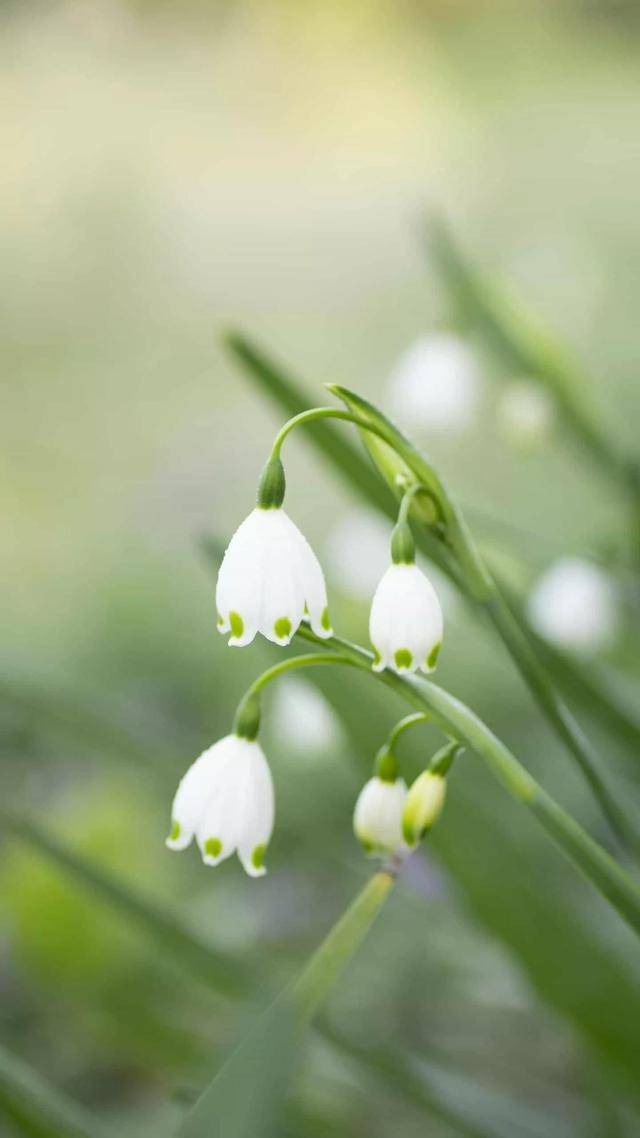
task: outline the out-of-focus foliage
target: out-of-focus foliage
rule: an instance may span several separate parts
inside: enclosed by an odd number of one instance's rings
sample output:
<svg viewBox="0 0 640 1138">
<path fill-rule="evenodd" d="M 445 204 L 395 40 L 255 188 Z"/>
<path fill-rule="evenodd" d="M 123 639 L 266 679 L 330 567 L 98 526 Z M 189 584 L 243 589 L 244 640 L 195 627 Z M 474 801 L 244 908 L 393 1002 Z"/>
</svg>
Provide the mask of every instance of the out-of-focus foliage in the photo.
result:
<svg viewBox="0 0 640 1138">
<path fill-rule="evenodd" d="M 375 752 L 402 708 L 355 675 L 314 674 L 313 685 L 333 706 L 339 724 L 317 748 L 286 729 L 273 692 L 265 703 L 265 739 L 276 782 L 278 818 L 265 881 L 249 882 L 235 863 L 207 871 L 193 850 L 176 859 L 162 846 L 173 787 L 194 756 L 228 728 L 239 695 L 277 650 L 263 642 L 233 654 L 216 635 L 211 566 L 199 547 L 205 532 L 225 540 L 250 506 L 277 420 L 217 346 L 217 329 L 240 322 L 309 379 L 309 392 L 322 403 L 321 381 L 341 382 L 386 406 L 386 380 L 406 346 L 451 317 L 449 295 L 420 243 L 424 206 L 443 208 L 476 258 L 505 277 L 574 350 L 607 433 L 626 454 L 637 445 L 638 117 L 640 110 L 637 7 L 630 4 L 398 4 L 184 3 L 67 2 L 2 5 L 0 114 L 5 140 L 0 194 L 1 336 L 0 503 L 4 521 L 0 740 L 2 801 L 33 817 L 64 846 L 237 965 L 247 984 L 209 982 L 145 923 L 31 844 L 3 830 L 0 870 L 0 1031 L 3 1047 L 119 1134 L 169 1133 L 272 995 L 289 981 L 363 881 L 367 869 L 351 832 L 351 810 Z M 330 1000 L 326 1018 L 302 1045 L 284 1133 L 363 1135 L 633 1135 L 637 1133 L 640 975 L 635 941 L 468 755 L 454 769 L 446 812 L 423 853 L 416 855 L 367 945 Z M 422 438 L 501 576 L 520 593 L 558 556 L 578 553 L 614 569 L 625 599 L 623 633 L 605 661 L 582 666 L 633 708 L 639 667 L 635 586 L 618 555 L 628 506 L 562 430 L 531 454 L 508 448 L 494 412 L 508 370 L 475 335 L 486 386 L 478 425 L 458 438 Z M 542 782 L 601 840 L 609 840 L 600 815 L 494 639 L 455 598 L 446 610 L 447 634 L 437 679 L 476 708 Z M 326 464 L 300 438 L 287 445 L 288 505 L 325 562 L 337 520 L 356 504 Z M 632 728 L 611 733 L 582 689 L 580 713 L 633 811 L 638 805 L 638 761 Z M 335 628 L 365 640 L 367 606 L 329 582 Z M 401 744 L 408 772 L 416 774 L 438 737 L 429 728 Z M 0 1093 L 1 1133 L 40 1133 Z"/>
</svg>

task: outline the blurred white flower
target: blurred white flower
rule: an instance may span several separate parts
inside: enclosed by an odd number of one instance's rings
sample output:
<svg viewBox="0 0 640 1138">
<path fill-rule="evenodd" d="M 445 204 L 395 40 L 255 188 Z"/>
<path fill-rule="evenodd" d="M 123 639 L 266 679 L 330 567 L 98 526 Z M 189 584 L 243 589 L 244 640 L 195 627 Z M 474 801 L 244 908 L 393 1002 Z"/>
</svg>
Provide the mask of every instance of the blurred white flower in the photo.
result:
<svg viewBox="0 0 640 1138">
<path fill-rule="evenodd" d="M 236 851 L 249 876 L 257 877 L 265 874 L 264 855 L 272 833 L 274 818 L 274 795 L 271 773 L 263 751 L 258 742 L 232 734 L 225 737 L 201 754 L 184 775 L 178 787 L 172 806 L 172 828 L 166 843 L 171 850 L 184 850 L 195 835 L 205 864 L 215 866 Z"/>
<path fill-rule="evenodd" d="M 320 752 L 327 753 L 341 742 L 340 724 L 331 706 L 321 693 L 309 683 L 298 678 L 286 677 L 276 686 L 271 709 L 270 721 L 274 737 L 286 740 L 287 747 L 304 755 L 316 755 Z"/>
<path fill-rule="evenodd" d="M 415 564 L 394 563 L 388 567 L 377 587 L 371 607 L 369 626 L 370 639 L 376 653 L 373 669 L 378 672 L 388 667 L 399 673 L 414 672 L 419 668 L 428 674 L 434 670 L 443 635 L 443 619 L 439 599 L 430 581 Z"/>
<path fill-rule="evenodd" d="M 554 415 L 554 406 L 552 398 L 540 383 L 525 378 L 510 383 L 498 399 L 497 408 L 498 421 L 503 435 L 512 445 L 526 450 L 534 448 L 547 438 L 553 425 Z"/>
<path fill-rule="evenodd" d="M 382 515 L 366 510 L 354 509 L 345 514 L 335 523 L 328 536 L 325 546 L 325 555 L 332 579 L 343 592 L 357 599 L 369 600 L 388 562 L 389 552 L 389 523 Z"/>
<path fill-rule="evenodd" d="M 374 775 L 361 790 L 355 805 L 353 823 L 355 835 L 368 853 L 392 853 L 404 846 L 402 831 L 402 816 L 407 790 L 404 780 L 400 778 L 390 781 Z"/>
<path fill-rule="evenodd" d="M 392 416 L 406 429 L 439 432 L 463 430 L 473 421 L 478 407 L 481 388 L 481 375 L 476 359 L 465 341 L 454 333 L 438 332 L 419 339 L 403 353 L 392 371 L 389 382 L 389 397 Z"/>
<path fill-rule="evenodd" d="M 425 770 L 414 782 L 408 791 L 404 806 L 402 820 L 402 832 L 407 845 L 415 846 L 438 818 L 443 808 L 446 795 L 446 779 L 430 770 Z"/>
<path fill-rule="evenodd" d="M 224 634 L 231 631 L 230 646 L 243 646 L 251 643 L 258 631 L 278 645 L 287 645 L 306 614 L 314 632 L 323 639 L 332 635 L 328 612 L 326 589 L 321 566 L 305 538 L 281 507 L 267 509 L 257 506 L 243 522 L 231 540 L 219 571 L 216 594 L 219 631 Z"/>
<path fill-rule="evenodd" d="M 609 576 L 595 565 L 578 558 L 566 558 L 557 562 L 539 579 L 528 600 L 527 613 L 533 627 L 542 636 L 560 647 L 586 654 L 596 653 L 612 645 L 618 626 L 618 610 L 615 589 Z"/>
</svg>

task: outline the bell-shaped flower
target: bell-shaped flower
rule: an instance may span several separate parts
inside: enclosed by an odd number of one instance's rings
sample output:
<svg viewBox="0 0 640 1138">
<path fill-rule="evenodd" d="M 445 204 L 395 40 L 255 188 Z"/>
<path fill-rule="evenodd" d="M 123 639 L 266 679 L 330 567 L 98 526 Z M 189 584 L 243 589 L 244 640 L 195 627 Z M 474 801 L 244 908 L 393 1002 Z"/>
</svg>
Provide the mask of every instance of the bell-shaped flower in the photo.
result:
<svg viewBox="0 0 640 1138">
<path fill-rule="evenodd" d="M 216 594 L 219 631 L 224 634 L 231 632 L 230 646 L 243 646 L 251 643 L 258 631 L 279 645 L 287 645 L 306 616 L 315 634 L 325 639 L 332 635 L 324 576 L 318 560 L 304 537 L 282 508 L 285 488 L 284 472 L 279 458 L 273 458 L 267 463 L 260 482 L 257 506 L 236 531 L 227 549 L 219 572 Z"/>
<path fill-rule="evenodd" d="M 369 629 L 370 638 L 376 654 L 373 669 L 378 672 L 388 667 L 399 673 L 415 672 L 418 668 L 427 673 L 434 671 L 443 636 L 443 616 L 437 593 L 429 580 L 413 561 L 413 543 L 406 523 L 396 527 L 392 541 L 393 562 L 385 572 L 378 585 L 374 595 L 370 612 Z"/>
<path fill-rule="evenodd" d="M 404 803 L 402 821 L 402 833 L 407 845 L 411 847 L 415 846 L 436 821 L 443 809 L 446 793 L 446 781 L 442 774 L 427 769 L 415 780 L 408 792 Z"/>
<path fill-rule="evenodd" d="M 205 864 L 214 866 L 236 852 L 245 870 L 250 876 L 257 877 L 265 874 L 264 855 L 272 833 L 274 818 L 274 794 L 271 773 L 262 749 L 256 740 L 232 734 L 220 740 L 200 755 L 181 780 L 173 802 L 171 831 L 166 843 L 171 850 L 184 850 L 195 835 Z"/>
<path fill-rule="evenodd" d="M 408 788 L 401 777 L 390 781 L 376 775 L 369 780 L 362 789 L 357 799 L 354 811 L 353 824 L 355 835 L 368 853 L 392 853 L 404 847 L 402 828 L 402 815 Z"/>
</svg>

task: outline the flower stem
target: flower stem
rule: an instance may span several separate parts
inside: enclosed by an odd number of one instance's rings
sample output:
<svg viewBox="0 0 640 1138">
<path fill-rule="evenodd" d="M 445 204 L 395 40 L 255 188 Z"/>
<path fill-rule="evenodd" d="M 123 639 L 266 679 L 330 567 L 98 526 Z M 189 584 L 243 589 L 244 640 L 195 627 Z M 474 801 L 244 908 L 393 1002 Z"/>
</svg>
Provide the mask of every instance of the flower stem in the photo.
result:
<svg viewBox="0 0 640 1138">
<path fill-rule="evenodd" d="M 401 719 L 392 730 L 388 737 L 386 746 L 390 750 L 392 750 L 400 736 L 408 729 L 420 723 L 427 722 L 431 719 L 431 714 L 424 712 L 416 712 Z"/>
<path fill-rule="evenodd" d="M 282 446 L 289 433 L 297 427 L 323 419 L 336 419 L 352 423 L 361 429 L 373 434 L 392 446 L 393 443 L 388 432 L 383 428 L 371 423 L 349 411 L 333 407 L 315 407 L 303 411 L 290 418 L 281 428 L 275 438 L 270 455 L 271 459 L 279 458 Z"/>
<path fill-rule="evenodd" d="M 341 652 L 325 652 L 308 654 L 286 658 L 266 670 L 253 682 L 243 698 L 242 702 L 249 697 L 257 695 L 271 682 L 287 672 L 312 666 L 338 664 L 353 666 L 358 666 L 354 660 L 348 658 Z M 318 638 L 318 643 L 325 643 Z"/>
<path fill-rule="evenodd" d="M 373 876 L 334 926 L 313 955 L 302 973 L 292 987 L 291 993 L 294 1003 L 298 1028 L 304 1027 L 327 996 L 337 978 L 362 942 L 392 888 L 395 878 L 395 870 L 384 869 Z"/>
<path fill-rule="evenodd" d="M 611 904 L 631 927 L 640 935 L 640 888 L 633 878 L 542 788 L 498 737 L 463 703 L 430 681 L 407 679 L 387 670 L 377 673 L 371 671 L 372 655 L 364 649 L 334 636 L 325 642 L 331 649 L 337 649 L 380 682 L 395 691 L 419 711 L 427 711 L 442 728 L 464 743 L 484 761 L 494 776 L 511 796 L 531 810 L 564 853 Z M 298 635 L 315 643 L 321 643 L 309 629 L 300 627 Z"/>
</svg>

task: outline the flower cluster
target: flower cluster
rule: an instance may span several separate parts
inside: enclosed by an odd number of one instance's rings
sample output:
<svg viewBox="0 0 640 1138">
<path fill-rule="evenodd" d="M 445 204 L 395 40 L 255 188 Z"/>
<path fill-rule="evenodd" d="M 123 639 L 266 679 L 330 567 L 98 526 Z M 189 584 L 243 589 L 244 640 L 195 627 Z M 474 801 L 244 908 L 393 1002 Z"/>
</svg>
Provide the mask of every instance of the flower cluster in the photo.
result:
<svg viewBox="0 0 640 1138">
<path fill-rule="evenodd" d="M 333 636 L 322 567 L 305 538 L 284 510 L 285 475 L 278 453 L 272 453 L 260 480 L 257 505 L 233 535 L 220 566 L 216 592 L 219 631 L 230 635 L 228 643 L 238 648 L 250 644 L 258 632 L 277 645 L 287 646 L 305 620 L 317 638 L 325 641 Z M 274 823 L 274 792 L 270 769 L 257 739 L 261 709 L 252 689 L 239 708 L 233 732 L 203 752 L 184 775 L 173 801 L 171 831 L 166 845 L 173 850 L 184 850 L 195 836 L 205 864 L 214 866 L 235 852 L 249 875 L 265 874 L 264 859 Z M 415 547 L 406 515 L 415 485 L 404 496 L 398 522 L 391 535 L 391 562 L 376 588 L 371 607 L 369 629 L 374 652 L 373 670 L 389 668 L 399 674 L 434 669 L 444 633 L 440 603 L 432 584 L 415 564 Z M 376 775 L 366 784 L 355 807 L 355 832 L 370 852 L 407 852 L 436 817 L 443 800 L 416 789 L 420 780 L 409 790 L 396 773 L 394 759 L 380 760 Z"/>
</svg>

